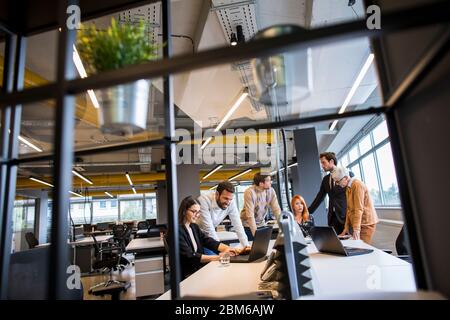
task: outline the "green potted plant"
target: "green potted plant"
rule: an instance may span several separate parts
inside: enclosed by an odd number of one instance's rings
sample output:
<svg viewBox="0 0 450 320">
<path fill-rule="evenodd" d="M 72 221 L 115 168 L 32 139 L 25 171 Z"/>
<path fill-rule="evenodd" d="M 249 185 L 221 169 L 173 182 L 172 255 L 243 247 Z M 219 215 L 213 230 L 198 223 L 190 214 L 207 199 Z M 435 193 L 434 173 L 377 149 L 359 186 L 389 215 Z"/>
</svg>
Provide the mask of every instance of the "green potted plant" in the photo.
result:
<svg viewBox="0 0 450 320">
<path fill-rule="evenodd" d="M 113 17 L 111 24 L 107 30 L 97 30 L 94 24 L 79 31 L 76 46 L 88 74 L 121 68 L 128 65 L 137 64 L 157 59 L 160 45 L 149 42 L 144 22 L 141 20 L 139 24 L 118 24 Z M 136 133 L 146 129 L 147 115 L 150 87 L 150 80 L 139 80 L 134 82 L 96 91 L 99 102 L 99 117 L 102 131 L 107 133 L 124 135 Z"/>
</svg>

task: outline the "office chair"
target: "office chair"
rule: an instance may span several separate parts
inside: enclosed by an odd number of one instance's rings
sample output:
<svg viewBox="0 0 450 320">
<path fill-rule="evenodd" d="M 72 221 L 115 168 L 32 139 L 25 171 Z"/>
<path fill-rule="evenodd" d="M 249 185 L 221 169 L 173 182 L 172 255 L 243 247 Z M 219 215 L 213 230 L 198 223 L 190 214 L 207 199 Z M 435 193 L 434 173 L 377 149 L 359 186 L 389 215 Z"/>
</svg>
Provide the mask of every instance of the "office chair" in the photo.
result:
<svg viewBox="0 0 450 320">
<path fill-rule="evenodd" d="M 139 221 L 137 225 L 137 229 L 140 230 L 144 230 L 149 228 L 149 225 L 147 221 Z"/>
<path fill-rule="evenodd" d="M 130 287 L 130 283 L 126 281 L 114 280 L 112 276 L 113 269 L 117 271 L 120 260 L 120 256 L 121 248 L 113 245 L 105 248 L 101 248 L 97 241 L 95 236 L 93 234 L 92 236 L 94 243 L 95 261 L 93 265 L 94 269 L 102 270 L 102 271 L 106 269 L 109 270 L 109 278 L 107 281 L 99 283 L 95 285 L 88 290 L 89 294 L 99 295 L 110 294 L 114 297 L 118 298 L 118 294 L 122 291 L 126 291 Z"/>
<path fill-rule="evenodd" d="M 156 225 L 157 221 L 157 219 L 146 219 L 147 222 L 149 227 L 154 226 Z"/>
<path fill-rule="evenodd" d="M 407 246 L 405 235 L 405 226 L 403 225 L 398 236 L 397 237 L 395 244 L 396 249 L 397 253 L 397 257 L 401 259 L 410 263 L 412 263 L 412 261 L 408 251 Z"/>
<path fill-rule="evenodd" d="M 34 234 L 35 233 L 29 232 L 28 231 L 25 235 L 25 238 L 27 243 L 29 247 L 29 249 L 32 249 L 36 247 L 39 243 L 37 239 Z"/>
<path fill-rule="evenodd" d="M 109 223 L 107 222 L 105 223 L 97 223 L 96 228 L 96 230 L 103 231 L 108 229 L 109 227 Z"/>
<path fill-rule="evenodd" d="M 116 246 L 120 248 L 120 257 L 119 261 L 118 268 L 119 271 L 123 271 L 127 266 L 131 264 L 129 260 L 122 255 L 126 252 L 126 247 L 130 240 L 132 232 L 132 228 L 124 225 L 116 225 L 112 227 L 113 233 L 113 241 L 115 242 Z"/>
</svg>

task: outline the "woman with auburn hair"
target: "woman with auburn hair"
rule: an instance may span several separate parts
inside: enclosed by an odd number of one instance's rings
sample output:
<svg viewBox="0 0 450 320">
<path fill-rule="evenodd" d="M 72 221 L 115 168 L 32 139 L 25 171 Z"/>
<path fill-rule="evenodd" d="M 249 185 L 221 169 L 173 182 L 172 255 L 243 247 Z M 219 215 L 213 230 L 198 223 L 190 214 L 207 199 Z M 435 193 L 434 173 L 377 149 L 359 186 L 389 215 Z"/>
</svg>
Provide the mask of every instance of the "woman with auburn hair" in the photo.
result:
<svg viewBox="0 0 450 320">
<path fill-rule="evenodd" d="M 300 195 L 296 195 L 292 197 L 291 203 L 293 214 L 295 219 L 298 224 L 301 225 L 309 221 L 309 212 L 304 199 Z"/>
</svg>

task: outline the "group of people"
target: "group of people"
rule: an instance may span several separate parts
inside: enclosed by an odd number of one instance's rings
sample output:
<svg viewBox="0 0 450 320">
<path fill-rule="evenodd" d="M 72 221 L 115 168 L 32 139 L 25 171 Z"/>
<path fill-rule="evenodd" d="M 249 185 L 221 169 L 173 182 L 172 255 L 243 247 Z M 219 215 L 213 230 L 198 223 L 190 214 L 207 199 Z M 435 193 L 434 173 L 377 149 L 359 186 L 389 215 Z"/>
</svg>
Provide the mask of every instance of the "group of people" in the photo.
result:
<svg viewBox="0 0 450 320">
<path fill-rule="evenodd" d="M 249 241 L 253 240 L 256 230 L 266 224 L 266 217 L 270 209 L 277 219 L 281 212 L 276 193 L 272 187 L 271 175 L 256 172 L 252 184 L 244 193 L 244 205 L 242 211 L 238 211 L 234 198 L 235 190 L 234 185 L 227 181 L 220 182 L 215 191 L 201 195 L 196 199 L 191 196 L 184 198 L 181 202 L 178 213 L 179 223 L 179 246 L 180 250 L 182 274 L 184 278 L 196 271 L 204 264 L 211 261 L 219 260 L 222 255 L 227 254 L 233 256 L 249 250 Z M 320 160 L 323 170 L 328 173 L 323 179 L 317 196 L 309 207 L 300 195 L 294 195 L 291 202 L 293 214 L 297 223 L 301 225 L 310 221 L 310 215 L 314 213 L 327 194 L 329 198 L 328 215 L 328 225 L 333 227 L 340 236 L 350 234 L 355 239 L 361 239 L 367 243 L 371 243 L 378 219 L 368 190 L 364 183 L 350 175 L 346 168 L 337 166 L 337 160 L 334 153 L 328 152 L 320 154 Z M 241 248 L 232 248 L 220 242 L 215 228 L 228 216 L 241 244 Z"/>
</svg>

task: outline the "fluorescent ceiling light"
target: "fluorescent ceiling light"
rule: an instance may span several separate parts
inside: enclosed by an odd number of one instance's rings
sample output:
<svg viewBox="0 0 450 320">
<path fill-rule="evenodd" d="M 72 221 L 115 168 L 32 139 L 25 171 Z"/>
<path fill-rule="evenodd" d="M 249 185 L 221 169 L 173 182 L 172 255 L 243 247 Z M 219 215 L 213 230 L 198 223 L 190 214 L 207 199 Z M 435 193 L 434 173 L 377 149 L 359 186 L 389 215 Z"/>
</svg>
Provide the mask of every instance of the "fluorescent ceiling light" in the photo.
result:
<svg viewBox="0 0 450 320">
<path fill-rule="evenodd" d="M 218 185 L 216 185 L 212 187 L 208 190 L 213 190 L 217 188 Z"/>
<path fill-rule="evenodd" d="M 209 143 L 212 139 L 212 137 L 208 137 L 210 138 L 207 138 L 207 140 L 205 140 L 201 147 L 201 150 L 203 150 Z"/>
<path fill-rule="evenodd" d="M 203 180 L 210 176 L 223 167 L 223 164 L 221 164 L 217 166 L 203 177 L 202 180 Z"/>
<path fill-rule="evenodd" d="M 45 181 L 38 179 L 39 178 L 30 177 L 29 179 L 42 184 L 52 187 L 53 187 L 55 186 Z"/>
<path fill-rule="evenodd" d="M 247 89 L 244 89 L 243 91 L 227 113 L 222 120 L 214 130 L 214 132 L 216 132 L 220 131 L 222 127 L 229 119 L 232 115 L 237 109 L 248 95 L 248 93 Z M 202 151 L 206 146 L 210 141 L 211 141 L 212 137 L 209 137 L 203 144 L 201 147 Z"/>
<path fill-rule="evenodd" d="M 105 194 L 112 198 L 114 198 L 114 196 L 108 192 L 105 192 Z"/>
<path fill-rule="evenodd" d="M 19 140 L 28 146 L 32 148 L 38 152 L 42 152 L 44 151 L 26 139 L 19 135 L 18 138 Z"/>
<path fill-rule="evenodd" d="M 338 113 L 339 114 L 341 114 L 345 112 L 345 110 L 353 97 L 357 89 L 361 83 L 369 68 L 374 59 L 374 55 L 372 52 L 368 57 L 366 61 L 356 79 L 345 100 Z M 334 130 L 338 122 L 338 120 L 334 120 L 329 130 L 332 131 Z"/>
<path fill-rule="evenodd" d="M 222 127 L 228 120 L 231 116 L 237 109 L 244 100 L 248 95 L 248 92 L 245 90 L 240 96 L 219 124 L 214 131 L 217 132 L 222 128 Z"/>
<path fill-rule="evenodd" d="M 296 162 L 294 163 L 293 163 L 289 165 L 288 164 L 288 168 L 295 167 L 293 166 L 298 166 L 298 163 Z M 277 172 L 277 170 L 275 170 L 270 173 L 271 176 L 276 174 Z M 283 167 L 279 169 L 281 170 L 279 171 L 283 171 L 285 168 Z"/>
<path fill-rule="evenodd" d="M 230 181 L 231 181 L 243 175 L 252 171 L 254 169 L 249 168 L 251 169 L 248 169 L 228 179 Z"/>
<path fill-rule="evenodd" d="M 93 182 L 89 179 L 85 177 L 79 173 L 75 170 L 72 170 L 72 173 L 77 176 L 81 179 L 92 185 L 93 185 Z"/>
<path fill-rule="evenodd" d="M 136 190 L 133 186 L 132 189 L 135 195 L 136 194 L 137 194 Z"/>
<path fill-rule="evenodd" d="M 133 186 L 132 180 L 131 179 L 128 173 L 129 172 L 126 172 L 126 176 L 130 185 Z"/>
<path fill-rule="evenodd" d="M 84 198 L 83 197 L 81 194 L 75 192 L 69 191 L 69 193 L 76 196 L 80 197 Z"/>
<path fill-rule="evenodd" d="M 73 52 L 73 60 L 77 70 L 81 78 L 86 78 L 87 74 L 80 57 L 75 46 L 73 46 L 74 51 Z M 91 100 L 91 101 L 95 108 L 99 109 L 99 104 L 96 96 L 93 90 L 88 90 L 87 92 Z"/>
</svg>

